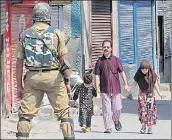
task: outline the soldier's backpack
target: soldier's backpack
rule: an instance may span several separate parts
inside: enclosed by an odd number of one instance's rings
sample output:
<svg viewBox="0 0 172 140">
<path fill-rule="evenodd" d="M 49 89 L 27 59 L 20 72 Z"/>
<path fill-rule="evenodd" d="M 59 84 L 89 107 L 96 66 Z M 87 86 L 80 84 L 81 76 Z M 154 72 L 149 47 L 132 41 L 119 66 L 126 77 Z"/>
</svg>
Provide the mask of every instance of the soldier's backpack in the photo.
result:
<svg viewBox="0 0 172 140">
<path fill-rule="evenodd" d="M 33 28 L 29 28 L 29 29 L 24 31 L 24 41 L 23 45 L 25 48 L 25 53 L 26 65 L 30 67 L 45 67 L 49 68 L 52 66 L 52 62 L 55 61 L 56 57 L 52 55 L 56 55 L 57 57 L 57 52 L 55 46 L 54 48 L 53 38 L 55 29 L 52 27 L 50 27 L 40 35 L 38 35 L 38 34 Z M 56 54 L 53 54 L 54 53 Z"/>
</svg>

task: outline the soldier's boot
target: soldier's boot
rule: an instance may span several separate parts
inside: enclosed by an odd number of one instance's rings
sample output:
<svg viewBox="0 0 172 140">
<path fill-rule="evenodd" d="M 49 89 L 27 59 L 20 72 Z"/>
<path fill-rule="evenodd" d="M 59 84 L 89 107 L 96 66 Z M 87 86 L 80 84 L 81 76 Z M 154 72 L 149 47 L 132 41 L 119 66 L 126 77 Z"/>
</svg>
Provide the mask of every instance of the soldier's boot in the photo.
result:
<svg viewBox="0 0 172 140">
<path fill-rule="evenodd" d="M 64 138 L 64 140 L 75 140 L 74 129 L 74 124 L 72 119 L 70 118 L 64 118 L 62 119 L 61 120 L 61 124 L 60 124 Z"/>
<path fill-rule="evenodd" d="M 84 126 L 80 129 L 84 132 L 85 132 L 86 126 Z"/>
<path fill-rule="evenodd" d="M 16 133 L 16 136 L 18 140 L 22 140 L 20 139 L 24 140 L 29 139 L 29 134 L 32 126 L 30 121 L 32 120 L 28 119 L 27 119 L 23 117 L 21 118 L 20 118 L 18 123 L 17 128 L 18 133 Z"/>
</svg>

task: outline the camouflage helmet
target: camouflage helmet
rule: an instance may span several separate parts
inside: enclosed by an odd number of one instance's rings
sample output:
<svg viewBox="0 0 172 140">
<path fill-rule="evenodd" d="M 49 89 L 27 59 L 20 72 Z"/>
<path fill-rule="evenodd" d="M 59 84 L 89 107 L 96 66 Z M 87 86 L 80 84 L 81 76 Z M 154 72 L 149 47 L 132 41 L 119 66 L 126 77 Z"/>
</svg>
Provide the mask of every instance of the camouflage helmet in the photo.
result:
<svg viewBox="0 0 172 140">
<path fill-rule="evenodd" d="M 33 9 L 32 13 L 32 17 L 33 21 L 39 21 L 37 22 L 41 21 L 46 22 L 50 22 L 51 18 L 51 12 L 52 12 L 51 8 L 48 4 L 48 3 L 41 2 L 37 4 L 36 4 Z"/>
</svg>

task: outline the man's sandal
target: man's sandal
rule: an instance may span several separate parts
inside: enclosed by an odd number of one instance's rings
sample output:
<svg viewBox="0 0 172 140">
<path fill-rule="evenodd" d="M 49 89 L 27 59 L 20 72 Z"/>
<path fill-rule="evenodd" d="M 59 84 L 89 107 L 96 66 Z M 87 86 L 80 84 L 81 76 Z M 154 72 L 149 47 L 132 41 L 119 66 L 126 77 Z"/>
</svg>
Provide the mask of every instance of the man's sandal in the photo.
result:
<svg viewBox="0 0 172 140">
<path fill-rule="evenodd" d="M 141 134 L 144 134 L 146 131 L 146 127 L 142 127 L 140 131 Z"/>
<path fill-rule="evenodd" d="M 119 120 L 118 123 L 113 123 L 115 124 L 115 128 L 117 131 L 121 131 L 122 127 L 121 123 L 120 122 Z"/>
</svg>

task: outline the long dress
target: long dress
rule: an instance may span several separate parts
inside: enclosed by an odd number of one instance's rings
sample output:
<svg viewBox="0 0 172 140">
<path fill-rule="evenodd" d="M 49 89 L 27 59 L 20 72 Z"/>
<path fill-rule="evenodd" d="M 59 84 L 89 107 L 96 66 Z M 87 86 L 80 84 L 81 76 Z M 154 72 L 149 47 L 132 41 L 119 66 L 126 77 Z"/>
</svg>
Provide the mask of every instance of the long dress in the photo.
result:
<svg viewBox="0 0 172 140">
<path fill-rule="evenodd" d="M 140 120 L 141 124 L 144 124 L 148 126 L 148 127 L 156 124 L 157 118 L 157 110 L 155 97 L 154 93 L 146 93 L 141 91 L 139 92 L 138 103 L 138 108 L 139 122 Z"/>
<path fill-rule="evenodd" d="M 87 127 L 91 127 L 91 118 L 93 114 L 93 97 L 96 97 L 97 96 L 95 88 L 91 85 L 92 86 L 86 87 L 83 85 L 85 84 L 80 84 L 82 85 L 78 86 L 74 94 L 73 99 L 76 100 L 77 100 L 79 96 L 79 120 L 78 120 L 80 124 L 81 127 L 84 127 L 84 125 Z"/>
</svg>

